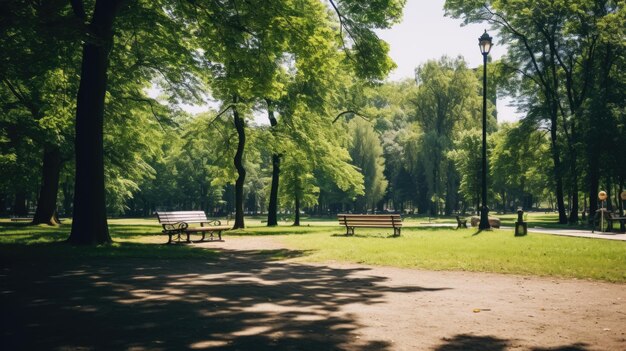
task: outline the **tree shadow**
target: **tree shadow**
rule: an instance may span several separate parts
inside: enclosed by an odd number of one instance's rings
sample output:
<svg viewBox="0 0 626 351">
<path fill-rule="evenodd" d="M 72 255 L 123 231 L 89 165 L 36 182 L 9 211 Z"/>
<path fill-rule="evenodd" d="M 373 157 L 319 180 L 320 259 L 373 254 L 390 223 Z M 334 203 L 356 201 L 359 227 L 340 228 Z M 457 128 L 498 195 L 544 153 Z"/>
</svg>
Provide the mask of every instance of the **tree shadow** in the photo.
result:
<svg viewBox="0 0 626 351">
<path fill-rule="evenodd" d="M 510 344 L 511 343 L 507 340 L 491 336 L 479 336 L 464 334 L 454 335 L 454 338 L 444 338 L 445 343 L 435 348 L 435 351 L 505 351 Z"/>
<path fill-rule="evenodd" d="M 476 236 L 480 234 L 485 231 L 491 231 L 488 229 L 479 229 L 477 228 L 475 233 L 472 234 L 472 236 Z"/>
<path fill-rule="evenodd" d="M 214 259 L 95 258 L 88 260 L 67 260 L 63 256 L 22 259 L 17 258 L 0 263 L 0 283 L 1 337 L 4 349 L 143 349 L 296 350 L 331 350 L 349 348 L 364 350 L 389 350 L 391 345 L 384 340 L 365 341 L 358 338 L 358 331 L 362 326 L 355 316 L 344 311 L 344 306 L 352 304 L 371 305 L 385 303 L 387 293 L 425 293 L 448 289 L 444 287 L 402 286 L 386 286 L 387 277 L 356 274 L 368 268 L 336 268 L 288 263 L 275 259 L 306 254 L 289 250 L 255 251 L 223 251 Z"/>
<path fill-rule="evenodd" d="M 513 345 L 513 341 L 491 336 L 481 336 L 465 334 L 458 334 L 451 338 L 444 338 L 444 343 L 433 349 L 436 351 L 503 351 L 512 348 L 517 348 Z M 529 350 L 533 351 L 590 351 L 587 344 L 581 343 L 574 343 L 576 344 L 553 347 L 534 347 Z"/>
<path fill-rule="evenodd" d="M 575 344 L 563 346 L 556 347 L 542 348 L 532 348 L 531 351 L 587 351 L 592 350 L 587 346 L 590 346 L 584 343 L 575 343 Z"/>
<path fill-rule="evenodd" d="M 387 238 L 391 239 L 396 238 L 401 238 L 401 236 L 395 235 L 388 233 L 356 233 L 353 235 L 348 235 L 344 233 L 338 234 L 339 233 L 334 233 L 329 236 L 334 237 L 352 238 L 359 239 L 366 239 L 379 238 L 377 239 Z"/>
<path fill-rule="evenodd" d="M 402 231 L 410 233 L 415 232 L 447 232 L 456 228 L 452 225 L 448 226 L 433 226 L 421 225 L 414 227 L 404 226 Z"/>
</svg>

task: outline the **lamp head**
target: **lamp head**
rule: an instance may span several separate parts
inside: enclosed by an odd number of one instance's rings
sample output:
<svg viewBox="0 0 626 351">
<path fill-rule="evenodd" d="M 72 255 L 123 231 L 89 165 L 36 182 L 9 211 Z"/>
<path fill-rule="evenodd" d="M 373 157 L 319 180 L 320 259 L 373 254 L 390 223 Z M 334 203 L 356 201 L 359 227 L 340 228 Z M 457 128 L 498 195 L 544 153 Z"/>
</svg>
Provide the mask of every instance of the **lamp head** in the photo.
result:
<svg viewBox="0 0 626 351">
<path fill-rule="evenodd" d="M 492 37 L 487 34 L 486 29 L 485 31 L 481 37 L 479 37 L 479 47 L 483 55 L 488 55 L 493 45 L 492 39 L 494 39 Z"/>
</svg>

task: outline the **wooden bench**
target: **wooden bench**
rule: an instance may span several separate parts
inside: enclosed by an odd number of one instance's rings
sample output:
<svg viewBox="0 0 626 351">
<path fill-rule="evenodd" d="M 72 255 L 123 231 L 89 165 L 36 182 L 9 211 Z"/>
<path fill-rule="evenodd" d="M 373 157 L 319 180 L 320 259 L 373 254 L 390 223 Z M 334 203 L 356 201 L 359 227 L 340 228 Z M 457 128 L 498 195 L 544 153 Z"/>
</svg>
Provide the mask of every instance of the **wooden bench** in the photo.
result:
<svg viewBox="0 0 626 351">
<path fill-rule="evenodd" d="M 339 214 L 337 215 L 340 225 L 346 226 L 346 235 L 354 235 L 354 231 L 355 227 L 384 228 L 394 228 L 394 236 L 399 236 L 401 232 L 402 222 L 400 214 L 376 215 L 346 214 Z"/>
<path fill-rule="evenodd" d="M 200 241 L 204 241 L 207 234 L 210 235 L 210 241 L 214 240 L 214 233 L 218 236 L 220 241 L 222 240 L 221 236 L 221 232 L 232 228 L 229 226 L 223 226 L 219 220 L 209 220 L 203 211 L 177 211 L 173 212 L 156 212 L 160 224 L 163 226 L 163 233 L 169 236 L 168 244 L 173 242 L 172 237 L 177 236 L 178 243 L 180 242 L 182 233 L 187 235 L 186 241 L 191 243 L 190 236 L 193 233 L 201 233 L 202 237 Z M 190 227 L 189 224 L 201 224 L 198 226 Z"/>
<path fill-rule="evenodd" d="M 608 222 L 607 232 L 608 231 L 616 231 L 622 233 L 626 232 L 625 227 L 626 217 L 621 217 L 620 218 L 618 214 L 610 213 L 609 212 L 609 216 L 604 219 Z M 613 225 L 614 222 L 619 222 L 620 226 L 619 229 L 615 228 Z"/>
<path fill-rule="evenodd" d="M 457 215 L 456 218 L 457 224 L 457 228 L 455 229 L 463 228 L 467 228 L 467 219 L 465 218 L 461 218 L 461 217 Z"/>
</svg>

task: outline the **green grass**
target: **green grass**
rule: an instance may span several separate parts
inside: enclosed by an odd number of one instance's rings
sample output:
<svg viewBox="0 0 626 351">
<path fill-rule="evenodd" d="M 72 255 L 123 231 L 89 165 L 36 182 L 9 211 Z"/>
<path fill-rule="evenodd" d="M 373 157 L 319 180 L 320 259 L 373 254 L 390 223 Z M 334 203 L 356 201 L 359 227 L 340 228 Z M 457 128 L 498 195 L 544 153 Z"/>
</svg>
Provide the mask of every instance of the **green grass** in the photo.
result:
<svg viewBox="0 0 626 351">
<path fill-rule="evenodd" d="M 301 227 L 293 227 L 283 222 L 277 227 L 267 228 L 258 218 L 246 222 L 251 226 L 245 230 L 229 231 L 224 238 L 251 236 L 273 236 L 291 249 L 306 254 L 294 256 L 287 250 L 259 250 L 259 254 L 275 259 L 293 258 L 297 260 L 313 262 L 346 262 L 434 270 L 458 270 L 548 276 L 602 280 L 614 282 L 626 282 L 626 242 L 556 236 L 531 233 L 524 237 L 514 237 L 511 229 L 477 233 L 475 229 L 426 228 L 413 226 L 423 222 L 423 218 L 408 219 L 400 237 L 391 237 L 392 230 L 380 229 L 357 229 L 357 236 L 344 237 L 345 230 L 330 220 L 306 220 Z M 186 259 L 217 259 L 220 251 L 186 245 L 163 245 L 167 237 L 160 233 L 161 229 L 155 219 L 111 219 L 109 225 L 114 244 L 95 247 L 76 247 L 61 243 L 69 236 L 70 223 L 65 223 L 59 227 L 37 226 L 0 221 L 0 256 L 2 260 L 57 259 L 78 260 L 86 258 L 103 257 L 124 259 L 129 258 Z"/>
<path fill-rule="evenodd" d="M 77 260 L 88 258 L 145 258 L 168 259 L 216 259 L 219 255 L 218 250 L 199 249 L 184 245 L 161 245 L 167 240 L 167 236 L 161 234 L 161 228 L 155 220 L 133 219 L 114 219 L 109 221 L 109 229 L 114 242 L 110 245 L 103 245 L 92 247 L 74 246 L 63 243 L 69 235 L 71 224 L 67 222 L 57 227 L 42 225 L 33 226 L 26 223 L 13 223 L 5 221 L 0 221 L 0 256 L 2 260 L 11 261 L 42 260 L 54 259 Z"/>
<path fill-rule="evenodd" d="M 531 233 L 524 237 L 514 237 L 512 230 L 494 230 L 476 234 L 476 229 L 420 228 L 404 228 L 400 237 L 394 238 L 389 230 L 379 229 L 358 229 L 355 237 L 345 237 L 343 228 L 312 226 L 296 228 L 285 227 L 269 228 L 250 228 L 232 234 L 239 235 L 279 235 L 279 239 L 291 248 L 311 253 L 297 259 L 302 261 L 319 262 L 333 261 L 434 270 L 454 270 L 532 275 L 601 280 L 616 282 L 626 282 L 626 242 L 556 236 Z"/>
</svg>

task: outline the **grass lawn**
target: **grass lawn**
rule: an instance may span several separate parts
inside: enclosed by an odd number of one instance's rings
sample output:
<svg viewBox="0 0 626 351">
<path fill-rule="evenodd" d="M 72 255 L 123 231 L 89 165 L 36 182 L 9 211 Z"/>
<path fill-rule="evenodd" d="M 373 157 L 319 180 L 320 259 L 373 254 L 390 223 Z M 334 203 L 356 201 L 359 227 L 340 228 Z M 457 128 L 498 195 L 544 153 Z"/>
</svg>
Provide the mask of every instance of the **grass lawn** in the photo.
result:
<svg viewBox="0 0 626 351">
<path fill-rule="evenodd" d="M 542 234 L 530 234 L 524 237 L 514 237 L 511 229 L 477 233 L 475 229 L 423 228 L 411 227 L 412 223 L 423 223 L 423 218 L 409 219 L 401 237 L 391 237 L 391 231 L 383 229 L 358 229 L 355 237 L 345 237 L 343 228 L 336 225 L 334 220 L 318 220 L 304 221 L 302 227 L 293 227 L 283 222 L 277 227 L 272 228 L 264 227 L 261 218 L 252 218 L 246 222 L 250 227 L 245 230 L 227 232 L 225 237 L 266 236 L 271 235 L 292 249 L 308 253 L 296 260 L 318 262 L 335 261 L 434 270 L 457 270 L 521 274 L 602 280 L 614 282 L 626 282 L 626 242 L 555 236 Z M 168 238 L 160 233 L 160 228 L 154 219 L 113 219 L 108 222 L 115 244 L 92 248 L 74 247 L 60 243 L 68 236 L 70 226 L 66 223 L 59 227 L 31 226 L 21 223 L 0 222 L 0 257 L 4 260 L 19 261 L 31 259 L 46 259 L 51 257 L 70 260 L 82 259 L 88 257 L 181 259 L 217 259 L 220 251 L 186 245 L 162 245 Z"/>
</svg>

